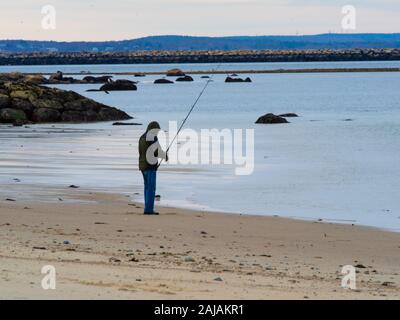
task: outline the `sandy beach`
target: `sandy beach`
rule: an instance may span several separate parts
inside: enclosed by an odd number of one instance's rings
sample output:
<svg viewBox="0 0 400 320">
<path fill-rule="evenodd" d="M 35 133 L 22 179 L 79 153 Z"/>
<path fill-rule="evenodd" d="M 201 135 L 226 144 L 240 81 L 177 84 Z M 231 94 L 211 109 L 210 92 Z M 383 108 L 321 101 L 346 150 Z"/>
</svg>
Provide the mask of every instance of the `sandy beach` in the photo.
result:
<svg viewBox="0 0 400 320">
<path fill-rule="evenodd" d="M 37 199 L 33 202 L 10 201 L 4 198 L 0 200 L 0 299 L 291 299 L 400 299 L 400 233 L 393 233 L 364 227 L 326 223 L 322 221 L 301 221 L 281 218 L 207 212 L 168 208 L 159 208 L 160 216 L 143 216 L 141 204 L 133 203 L 125 196 L 89 192 L 67 188 L 58 202 L 45 202 Z M 342 289 L 341 284 L 341 270 L 343 265 L 357 265 L 357 290 Z M 57 290 L 43 290 L 41 286 L 41 268 L 45 265 L 53 265 L 56 269 Z"/>
</svg>

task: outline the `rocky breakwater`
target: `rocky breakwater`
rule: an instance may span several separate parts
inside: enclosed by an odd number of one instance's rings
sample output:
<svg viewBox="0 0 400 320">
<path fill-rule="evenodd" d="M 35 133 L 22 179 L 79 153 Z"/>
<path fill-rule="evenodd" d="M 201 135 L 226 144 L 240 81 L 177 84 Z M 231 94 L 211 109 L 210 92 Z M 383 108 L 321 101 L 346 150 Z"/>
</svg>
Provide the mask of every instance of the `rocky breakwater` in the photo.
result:
<svg viewBox="0 0 400 320">
<path fill-rule="evenodd" d="M 84 97 L 72 91 L 68 91 L 41 86 L 31 82 L 13 81 L 2 82 L 0 77 L 0 123 L 10 123 L 16 125 L 21 125 L 29 123 L 79 122 L 114 121 L 132 119 L 129 115 L 118 109 L 104 105 L 93 100 Z"/>
</svg>

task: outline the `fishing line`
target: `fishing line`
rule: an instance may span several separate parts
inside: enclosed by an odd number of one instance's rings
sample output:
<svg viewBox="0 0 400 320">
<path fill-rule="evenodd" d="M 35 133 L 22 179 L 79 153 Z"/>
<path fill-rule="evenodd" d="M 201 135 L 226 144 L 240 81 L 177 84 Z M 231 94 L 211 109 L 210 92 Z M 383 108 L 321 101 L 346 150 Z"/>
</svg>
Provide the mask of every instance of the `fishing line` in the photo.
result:
<svg viewBox="0 0 400 320">
<path fill-rule="evenodd" d="M 206 90 L 209 84 L 213 79 L 216 72 L 219 68 L 221 64 L 221 63 L 217 65 L 217 66 L 213 71 L 213 72 L 212 76 L 208 79 L 205 85 L 198 96 L 189 110 L 189 111 L 186 116 L 183 120 L 177 132 L 166 150 L 166 154 L 169 151 L 172 145 L 178 136 L 184 125 L 188 119 L 202 96 Z M 158 167 L 160 167 L 164 159 L 161 159 L 160 164 L 159 162 Z"/>
</svg>

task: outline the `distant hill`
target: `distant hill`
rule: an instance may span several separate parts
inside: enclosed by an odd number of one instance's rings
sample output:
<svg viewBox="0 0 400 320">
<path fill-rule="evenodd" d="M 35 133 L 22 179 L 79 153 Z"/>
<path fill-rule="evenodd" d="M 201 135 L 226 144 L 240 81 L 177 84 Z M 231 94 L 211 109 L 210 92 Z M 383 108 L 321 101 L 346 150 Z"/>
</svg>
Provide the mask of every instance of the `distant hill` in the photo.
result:
<svg viewBox="0 0 400 320">
<path fill-rule="evenodd" d="M 400 33 L 395 34 L 329 34 L 298 36 L 242 36 L 220 37 L 203 37 L 181 36 L 168 35 L 164 36 L 153 36 L 129 40 L 96 42 L 67 42 L 45 41 L 9 40 L 0 40 L 0 52 L 18 53 L 39 52 L 115 52 L 138 51 L 161 50 L 243 50 L 247 49 L 258 50 L 272 49 L 277 50 L 331 49 L 400 48 Z"/>
</svg>

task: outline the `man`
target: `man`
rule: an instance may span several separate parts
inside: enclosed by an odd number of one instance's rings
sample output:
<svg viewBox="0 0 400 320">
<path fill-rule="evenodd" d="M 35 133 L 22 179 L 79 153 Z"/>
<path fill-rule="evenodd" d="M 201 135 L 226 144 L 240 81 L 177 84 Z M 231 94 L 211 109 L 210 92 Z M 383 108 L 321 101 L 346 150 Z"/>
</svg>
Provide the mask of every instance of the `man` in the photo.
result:
<svg viewBox="0 0 400 320">
<path fill-rule="evenodd" d="M 158 122 L 153 121 L 149 123 L 146 132 L 140 137 L 138 146 L 139 150 L 139 169 L 142 173 L 144 181 L 144 199 L 145 201 L 144 214 L 149 215 L 158 215 L 158 213 L 154 211 L 154 205 L 156 189 L 156 173 L 159 165 L 157 160 L 160 158 L 168 161 L 168 157 L 167 153 L 163 151 L 157 139 L 157 135 L 161 129 Z"/>
</svg>

